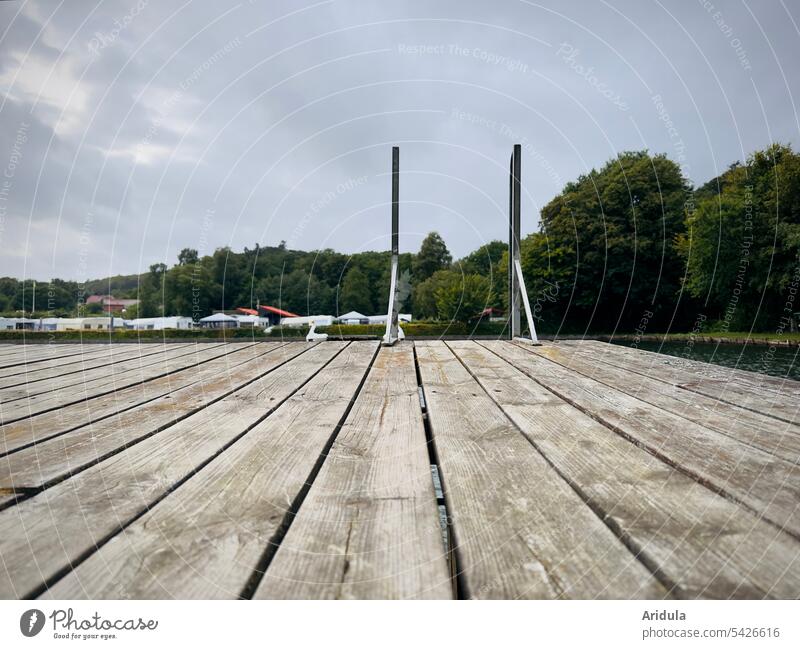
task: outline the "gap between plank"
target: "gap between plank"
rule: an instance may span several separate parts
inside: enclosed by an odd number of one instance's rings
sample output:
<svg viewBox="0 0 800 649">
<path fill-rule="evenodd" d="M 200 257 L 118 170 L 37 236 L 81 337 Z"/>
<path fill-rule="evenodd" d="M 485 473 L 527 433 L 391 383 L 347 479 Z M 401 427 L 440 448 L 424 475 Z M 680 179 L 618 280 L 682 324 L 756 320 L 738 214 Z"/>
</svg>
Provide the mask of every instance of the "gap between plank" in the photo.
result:
<svg viewBox="0 0 800 649">
<path fill-rule="evenodd" d="M 348 417 L 366 381 L 381 347 L 377 345 L 371 359 L 353 395 L 325 444 L 303 485 L 292 501 L 277 528 L 268 542 L 251 575 L 240 592 L 239 599 L 246 600 L 253 598 L 272 561 L 290 528 L 292 523 L 319 473 L 340 431 Z"/>
<path fill-rule="evenodd" d="M 91 461 L 77 467 L 64 476 L 54 478 L 37 487 L 31 487 L 14 490 L 20 493 L 13 501 L 0 505 L 0 512 L 44 491 L 68 479 L 133 446 L 198 413 L 221 400 L 239 391 L 307 352 L 316 345 L 312 345 L 295 355 L 256 377 L 245 382 L 222 395 L 203 403 L 200 407 L 176 417 L 172 420 L 136 438 L 129 441 L 122 446 L 109 451 Z M 47 440 L 37 440 L 37 441 L 15 450 L 11 451 L 9 455 Z M 46 439 L 58 437 L 71 431 L 66 431 Z M 262 355 L 270 353 L 275 350 L 271 350 Z M 138 405 L 146 405 L 150 401 Z M 186 387 L 196 384 L 195 382 Z"/>
<path fill-rule="evenodd" d="M 505 359 L 501 355 L 485 346 L 480 345 L 520 371 L 542 387 L 629 442 L 649 453 L 661 461 L 714 493 L 743 508 L 755 516 L 795 539 L 800 541 L 800 535 L 787 527 L 772 520 L 763 513 L 723 488 L 717 486 L 711 481 L 683 466 L 650 445 L 643 442 L 617 426 L 606 421 L 591 411 L 532 376 L 513 363 Z M 625 393 L 624 394 L 655 408 L 659 407 Z M 710 433 L 723 434 L 709 428 Z M 536 355 L 538 359 L 545 357 Z M 550 361 L 562 367 L 554 361 Z M 761 449 L 757 450 L 767 453 Z"/>
<path fill-rule="evenodd" d="M 146 505 L 137 513 L 120 525 L 112 532 L 99 539 L 91 549 L 85 551 L 67 565 L 59 570 L 41 584 L 24 595 L 19 599 L 36 599 L 42 594 L 81 564 L 118 534 L 123 531 L 143 516 L 181 486 L 265 420 L 287 401 L 299 391 L 330 363 L 342 353 L 349 345 L 348 343 L 327 361 L 312 375 L 300 384 L 286 396 L 277 403 L 269 407 L 264 414 L 206 459 L 172 485 L 162 494 Z M 316 348 L 314 344 L 307 349 Z"/>
<path fill-rule="evenodd" d="M 488 391 L 454 349 L 445 341 L 445 344 L 454 356 L 488 397 L 496 404 L 504 416 L 555 472 L 579 497 L 614 535 L 653 576 L 665 589 L 668 595 L 682 600 L 686 597 L 679 585 L 665 574 L 654 560 L 648 556 L 645 552 L 595 500 L 583 491 L 579 485 L 564 474 L 548 457 L 545 453 L 520 427 L 505 411 L 492 394 Z M 516 367 L 487 347 L 479 345 L 518 371 Z M 556 396 L 565 401 L 561 396 L 553 392 Z"/>
<path fill-rule="evenodd" d="M 450 513 L 452 506 L 448 504 L 448 493 L 428 412 L 425 390 L 420 370 L 416 347 L 413 346 L 413 355 L 423 421 L 430 464 L 435 467 L 443 496 L 442 503 L 436 503 L 444 507 L 448 545 L 445 549 L 447 554 L 454 599 L 470 599 L 468 586 L 461 566 L 463 562 Z"/>
<path fill-rule="evenodd" d="M 220 358 L 227 355 L 230 352 L 225 352 L 215 356 L 175 369 L 118 388 L 114 387 L 110 390 L 81 398 L 74 401 L 49 407 L 35 413 L 16 417 L 11 419 L 5 420 L 0 415 L 0 426 L 31 418 L 46 413 L 66 407 L 86 402 L 86 401 L 108 395 L 128 388 L 137 386 L 186 370 L 197 367 L 203 364 Z M 175 360 L 191 355 L 192 351 L 176 357 L 169 360 Z M 13 403 L 29 397 L 20 397 L 6 403 Z M 55 389 L 32 396 L 37 396 L 40 394 L 47 394 L 58 391 L 58 389 Z M 225 343 L 214 346 L 223 347 Z M 254 346 L 264 343 L 259 341 Z M 81 384 L 79 383 L 68 387 L 73 387 Z"/>
<path fill-rule="evenodd" d="M 15 448 L 9 451 L 0 451 L 0 457 L 5 457 L 29 448 L 36 445 L 56 438 L 84 427 L 104 420 L 115 416 L 133 409 L 138 408 L 159 399 L 161 399 L 178 391 L 195 385 L 200 380 L 198 379 L 169 391 L 144 400 L 140 402 L 118 409 L 111 413 L 94 418 L 75 425 L 70 428 L 66 429 L 45 437 L 38 438 L 33 441 Z M 276 347 L 268 350 L 257 356 L 252 357 L 250 360 L 258 359 L 279 349 L 286 346 L 289 343 L 282 343 Z M 221 356 L 206 360 L 201 362 L 204 363 L 220 360 Z M 32 420 L 40 414 L 46 414 L 43 412 L 41 413 L 37 413 L 28 419 Z M 244 350 L 237 350 L 227 354 L 230 356 Z M 186 417 L 180 417 L 171 423 L 176 423 Z M 235 389 L 237 390 L 249 384 L 249 382 Z M 183 369 L 188 369 L 196 367 L 201 364 L 185 368 Z M 210 401 L 206 406 L 211 405 L 215 401 Z M 118 391 L 122 391 L 128 388 L 122 388 Z M 160 432 L 161 428 L 154 432 Z M 138 386 L 129 386 L 133 388 Z M 110 396 L 108 394 L 101 396 Z M 181 372 L 185 370 L 177 370 Z M 65 408 L 69 406 L 61 406 Z M 0 511 L 4 508 L 0 507 Z M 261 378 L 262 375 L 256 378 Z M 229 393 L 223 396 L 228 396 Z M 275 367 L 281 367 L 279 365 Z"/>
</svg>

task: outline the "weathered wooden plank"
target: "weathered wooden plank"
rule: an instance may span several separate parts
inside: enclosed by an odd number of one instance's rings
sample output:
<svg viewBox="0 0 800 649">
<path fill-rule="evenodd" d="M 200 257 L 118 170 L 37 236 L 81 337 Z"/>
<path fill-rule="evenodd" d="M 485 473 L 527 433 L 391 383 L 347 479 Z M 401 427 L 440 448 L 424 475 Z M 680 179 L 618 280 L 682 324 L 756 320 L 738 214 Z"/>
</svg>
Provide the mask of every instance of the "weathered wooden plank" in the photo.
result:
<svg viewBox="0 0 800 649">
<path fill-rule="evenodd" d="M 449 515 L 453 522 L 458 562 L 468 598 L 661 598 L 667 596 L 666 590 L 544 459 L 469 374 L 444 343 L 417 343 L 416 348 L 433 437 L 438 453 Z"/>
<path fill-rule="evenodd" d="M 768 520 L 796 536 L 800 536 L 800 469 L 795 465 L 671 413 L 548 361 L 512 343 L 487 342 L 485 347 L 497 351 L 507 360 L 539 383 L 602 423 L 644 447 L 649 451 L 721 493 L 748 506 Z"/>
<path fill-rule="evenodd" d="M 60 355 L 60 346 L 53 346 L 49 354 L 41 355 L 34 357 L 29 357 L 25 355 L 18 357 L 0 358 L 0 372 L 5 378 L 25 373 L 30 373 L 50 368 L 61 367 L 66 367 L 89 360 L 110 357 L 115 350 L 120 351 L 120 346 L 104 345 L 106 346 L 97 346 Z M 157 350 L 163 350 L 163 348 L 154 347 L 153 354 Z"/>
<path fill-rule="evenodd" d="M 121 413 L 196 383 L 206 374 L 205 365 L 182 368 L 171 374 L 112 392 L 108 394 L 44 412 L 0 426 L 0 456 L 36 442 L 40 442 Z M 237 346 L 225 356 L 209 361 L 208 365 L 231 361 L 241 362 L 239 358 L 247 358 L 279 348 L 285 343 L 264 342 L 256 346 Z"/>
<path fill-rule="evenodd" d="M 223 345 L 208 345 L 195 347 L 196 351 L 173 358 L 165 358 L 157 364 L 152 364 L 135 371 L 129 371 L 69 387 L 31 396 L 25 399 L 20 399 L 7 403 L 0 401 L 0 421 L 7 423 L 52 409 L 77 403 L 104 395 L 182 370 L 190 368 L 228 353 L 230 349 Z"/>
<path fill-rule="evenodd" d="M 33 368 L 48 363 L 62 364 L 76 361 L 82 358 L 104 354 L 119 353 L 132 349 L 143 348 L 149 346 L 155 350 L 159 349 L 163 351 L 168 349 L 188 345 L 190 341 L 178 343 L 168 343 L 160 342 L 144 344 L 140 342 L 130 341 L 132 342 L 110 344 L 106 343 L 46 344 L 32 344 L 16 346 L 18 351 L 4 355 L 0 360 L 0 369 L 15 371 L 21 366 L 29 365 Z"/>
<path fill-rule="evenodd" d="M 552 345 L 527 348 L 532 352 L 562 366 L 656 406 L 729 436 L 793 463 L 800 459 L 800 427 L 750 410 L 740 408 L 707 396 L 687 391 L 641 374 L 637 374 L 583 355 L 575 354 L 571 349 Z"/>
<path fill-rule="evenodd" d="M 0 491 L 25 493 L 65 478 L 98 461 L 155 433 L 208 406 L 252 381 L 264 375 L 308 349 L 307 343 L 295 342 L 280 355 L 267 355 L 274 347 L 258 346 L 241 349 L 192 370 L 194 380 L 190 385 L 173 391 L 141 406 L 115 415 L 108 419 L 79 428 L 63 435 L 41 442 L 12 454 L 0 461 Z"/>
<path fill-rule="evenodd" d="M 189 344 L 170 349 L 158 354 L 140 356 L 136 354 L 131 356 L 124 354 L 120 362 L 79 372 L 37 381 L 28 385 L 24 383 L 13 387 L 0 388 L 0 399 L 5 403 L 10 403 L 19 399 L 28 399 L 34 396 L 54 391 L 65 391 L 74 386 L 82 390 L 88 389 L 99 384 L 104 384 L 109 381 L 124 380 L 126 372 L 136 373 L 161 364 L 174 359 L 187 358 L 200 353 L 200 349 L 195 345 Z M 214 345 L 211 349 L 221 349 L 223 344 Z"/>
<path fill-rule="evenodd" d="M 594 358 L 637 374 L 641 374 L 695 393 L 701 394 L 791 423 L 800 423 L 800 381 L 785 380 L 780 388 L 774 386 L 768 387 L 766 379 L 761 381 L 745 375 L 766 376 L 704 363 L 691 362 L 691 369 L 687 369 L 690 362 L 685 359 L 602 343 L 595 342 L 588 348 L 593 349 Z M 571 346 L 586 353 L 587 346 Z M 599 346 L 606 345 L 608 349 Z"/>
<path fill-rule="evenodd" d="M 268 415 L 342 349 L 344 343 L 330 342 L 317 346 L 237 392 L 170 427 L 161 433 L 139 443 L 13 507 L 0 511 L 0 554 L 3 558 L 5 570 L 0 570 L 0 597 L 18 597 L 37 593 L 41 586 L 66 572 L 131 521 L 145 512 Z M 281 348 L 273 354 L 291 353 Z"/>
<path fill-rule="evenodd" d="M 690 358 L 674 356 L 657 352 L 624 345 L 613 344 L 595 340 L 583 341 L 560 341 L 559 344 L 578 347 L 582 350 L 592 349 L 623 358 L 627 358 L 641 362 L 645 360 L 646 364 L 654 367 L 663 364 L 665 360 L 669 361 L 669 367 L 687 372 L 701 378 L 711 378 L 759 389 L 771 390 L 781 393 L 789 386 L 796 385 L 797 381 L 787 377 L 780 377 L 740 368 L 734 368 L 696 360 Z M 770 350 L 768 346 L 759 347 L 765 354 Z"/>
<path fill-rule="evenodd" d="M 453 594 L 441 532 L 419 399 L 412 346 L 382 347 L 350 414 L 255 594 L 257 598 L 298 599 L 377 599 L 448 598 Z"/>
<path fill-rule="evenodd" d="M 800 594 L 800 541 L 759 519 L 747 510 L 704 487 L 576 409 L 485 348 L 473 342 L 448 342 L 486 391 L 563 476 L 591 502 L 594 508 L 638 552 L 641 559 L 680 598 L 797 598 Z"/>
<path fill-rule="evenodd" d="M 1 371 L 0 382 L 0 390 L 18 386 L 24 386 L 33 392 L 34 384 L 47 379 L 63 379 L 63 384 L 67 384 L 67 378 L 77 373 L 84 373 L 94 369 L 105 367 L 131 359 L 137 359 L 152 358 L 165 353 L 165 349 L 141 345 L 129 345 L 122 348 L 118 347 L 99 353 L 80 355 L 63 359 L 60 363 L 48 362 L 31 366 L 23 365 Z M 187 347 L 187 344 L 179 347 Z"/>
<path fill-rule="evenodd" d="M 70 357 L 79 356 L 87 351 L 83 346 L 62 344 L 54 345 L 36 344 L 34 345 L 12 345 L 15 349 L 4 354 L 0 361 L 0 369 L 5 369 L 27 364 L 31 365 L 42 362 L 63 359 Z M 107 349 L 110 345 L 103 345 Z M 98 351 L 102 346 L 97 346 Z"/>
<path fill-rule="evenodd" d="M 297 393 L 220 456 L 121 533 L 52 588 L 48 597 L 135 598 L 238 598 L 307 482 L 312 479 L 315 467 L 350 404 L 374 356 L 377 343 L 363 341 L 351 344 Z"/>
</svg>

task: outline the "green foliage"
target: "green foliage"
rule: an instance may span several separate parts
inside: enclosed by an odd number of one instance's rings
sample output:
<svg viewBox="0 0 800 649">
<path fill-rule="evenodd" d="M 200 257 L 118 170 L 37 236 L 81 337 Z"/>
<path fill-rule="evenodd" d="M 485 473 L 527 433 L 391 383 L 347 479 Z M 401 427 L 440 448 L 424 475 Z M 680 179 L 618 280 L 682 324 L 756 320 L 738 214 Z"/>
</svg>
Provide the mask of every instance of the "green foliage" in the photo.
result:
<svg viewBox="0 0 800 649">
<path fill-rule="evenodd" d="M 687 266 L 686 288 L 691 295 L 702 300 L 712 329 L 724 332 L 731 329 L 789 330 L 794 323 L 793 312 L 800 312 L 800 300 L 790 299 L 797 291 L 800 280 L 800 157 L 787 146 L 777 144 L 749 156 L 746 164 L 733 166 L 720 177 L 705 186 L 687 212 L 687 232 L 679 238 L 679 248 Z M 710 190 L 719 186 L 719 194 Z"/>
<path fill-rule="evenodd" d="M 459 281 L 461 274 L 451 270 L 439 270 L 430 277 L 423 281 L 417 283 L 413 290 L 413 295 L 414 313 L 415 317 L 423 319 L 433 319 L 437 317 L 438 313 L 438 309 L 436 301 L 436 292 L 441 288 Z"/>
<path fill-rule="evenodd" d="M 416 281 L 423 281 L 432 276 L 435 272 L 446 269 L 452 264 L 452 257 L 442 237 L 436 232 L 431 232 L 426 236 L 421 245 L 420 251 L 415 258 L 412 267 L 412 271 Z"/>
<path fill-rule="evenodd" d="M 593 171 L 566 186 L 563 192 L 541 210 L 541 232 L 529 236 L 521 244 L 521 259 L 530 300 L 539 306 L 538 318 L 559 329 L 563 323 L 593 330 L 632 329 L 637 326 L 646 310 L 667 323 L 674 310 L 683 274 L 683 264 L 676 250 L 675 239 L 684 232 L 683 207 L 691 190 L 677 165 L 662 155 L 652 156 L 643 151 L 624 153 L 610 161 L 599 171 Z"/>
<path fill-rule="evenodd" d="M 339 296 L 339 306 L 340 312 L 345 312 L 353 310 L 357 311 L 363 314 L 371 314 L 373 310 L 373 305 L 370 296 L 370 286 L 369 281 L 365 273 L 358 268 L 354 267 L 348 271 L 342 286 Z"/>
<path fill-rule="evenodd" d="M 491 285 L 493 299 L 487 306 L 505 310 L 505 307 L 508 280 L 507 261 L 507 244 L 501 241 L 494 240 L 477 249 L 462 259 L 455 263 L 455 268 L 465 274 L 475 274 L 480 275 L 488 279 Z"/>
<path fill-rule="evenodd" d="M 454 277 L 450 278 L 435 290 L 434 294 L 436 302 L 438 318 L 445 321 L 457 321 L 466 323 L 480 316 L 481 312 L 491 304 L 493 300 L 491 284 L 487 278 L 480 275 L 471 274 L 461 276 L 453 272 Z"/>
<path fill-rule="evenodd" d="M 84 313 L 88 316 L 94 315 L 98 315 L 103 313 L 103 307 L 100 303 L 94 302 L 95 303 L 86 304 L 84 308 Z"/>
</svg>

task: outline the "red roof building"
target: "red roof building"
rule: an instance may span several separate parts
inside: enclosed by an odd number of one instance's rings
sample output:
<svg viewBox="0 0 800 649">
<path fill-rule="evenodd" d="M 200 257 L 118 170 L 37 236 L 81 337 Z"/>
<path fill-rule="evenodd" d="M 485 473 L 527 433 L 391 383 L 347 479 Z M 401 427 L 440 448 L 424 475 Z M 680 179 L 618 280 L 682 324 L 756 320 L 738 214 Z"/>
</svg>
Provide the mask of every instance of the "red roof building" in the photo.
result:
<svg viewBox="0 0 800 649">
<path fill-rule="evenodd" d="M 269 319 L 270 325 L 280 324 L 281 317 L 299 317 L 298 315 L 288 311 L 267 305 L 258 305 L 256 309 L 252 309 L 243 307 L 239 307 L 235 310 L 242 314 L 266 317 Z"/>
</svg>

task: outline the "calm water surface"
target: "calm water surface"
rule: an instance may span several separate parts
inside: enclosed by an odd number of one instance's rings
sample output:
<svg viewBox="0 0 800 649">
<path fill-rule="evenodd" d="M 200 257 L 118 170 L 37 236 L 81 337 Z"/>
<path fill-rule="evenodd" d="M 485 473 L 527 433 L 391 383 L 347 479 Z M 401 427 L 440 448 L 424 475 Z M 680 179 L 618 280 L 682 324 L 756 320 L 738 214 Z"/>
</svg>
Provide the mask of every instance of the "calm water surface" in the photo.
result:
<svg viewBox="0 0 800 649">
<path fill-rule="evenodd" d="M 659 352 L 663 354 L 707 362 L 723 366 L 753 371 L 776 376 L 792 378 L 800 381 L 800 347 L 779 347 L 771 348 L 765 345 L 716 344 L 697 343 L 690 347 L 684 342 L 669 342 L 665 343 L 649 342 L 639 342 L 638 348 L 648 351 Z M 614 342 L 622 346 L 630 346 L 630 342 Z"/>
</svg>

